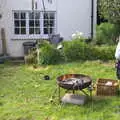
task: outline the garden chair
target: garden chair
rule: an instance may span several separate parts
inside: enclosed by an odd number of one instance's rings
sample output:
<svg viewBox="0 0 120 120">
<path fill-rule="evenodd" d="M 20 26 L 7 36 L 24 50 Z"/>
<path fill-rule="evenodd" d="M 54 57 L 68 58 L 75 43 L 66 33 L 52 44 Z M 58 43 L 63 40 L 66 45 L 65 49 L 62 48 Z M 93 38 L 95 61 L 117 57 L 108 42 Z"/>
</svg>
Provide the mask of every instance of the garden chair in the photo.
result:
<svg viewBox="0 0 120 120">
<path fill-rule="evenodd" d="M 52 44 L 56 45 L 56 46 L 61 42 L 63 41 L 63 37 L 60 37 L 60 34 L 53 34 L 49 36 L 49 42 Z"/>
</svg>

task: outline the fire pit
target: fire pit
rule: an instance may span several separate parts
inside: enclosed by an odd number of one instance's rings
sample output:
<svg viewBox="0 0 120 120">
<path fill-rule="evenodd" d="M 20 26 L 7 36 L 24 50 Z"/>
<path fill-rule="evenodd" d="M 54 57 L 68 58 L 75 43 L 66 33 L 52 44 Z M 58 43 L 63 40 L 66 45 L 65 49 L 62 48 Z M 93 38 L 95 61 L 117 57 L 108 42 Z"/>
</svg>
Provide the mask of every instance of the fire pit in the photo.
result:
<svg viewBox="0 0 120 120">
<path fill-rule="evenodd" d="M 59 101 L 60 99 L 60 87 L 61 87 L 67 90 L 73 90 L 73 94 L 75 90 L 79 90 L 82 91 L 85 95 L 89 95 L 82 89 L 89 88 L 90 88 L 90 86 L 92 82 L 91 78 L 89 76 L 81 74 L 64 74 L 66 75 L 59 76 L 57 79 L 57 83 L 59 87 Z M 91 95 L 91 90 L 89 90 L 90 92 L 90 97 Z"/>
<path fill-rule="evenodd" d="M 88 76 L 81 74 L 65 74 L 67 75 L 63 75 L 57 78 L 57 84 L 61 87 L 68 90 L 81 90 L 90 86 L 92 82 L 91 78 Z"/>
</svg>

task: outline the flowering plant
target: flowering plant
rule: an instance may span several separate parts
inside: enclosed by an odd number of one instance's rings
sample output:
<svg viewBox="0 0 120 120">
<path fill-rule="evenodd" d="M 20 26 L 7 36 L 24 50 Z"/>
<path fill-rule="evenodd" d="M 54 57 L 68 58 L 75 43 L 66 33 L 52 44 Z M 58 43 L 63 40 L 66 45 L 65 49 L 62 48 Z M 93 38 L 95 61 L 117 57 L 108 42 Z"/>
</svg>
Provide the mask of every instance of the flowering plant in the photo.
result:
<svg viewBox="0 0 120 120">
<path fill-rule="evenodd" d="M 72 39 L 84 39 L 83 33 L 78 31 L 75 32 L 77 33 L 72 34 Z"/>
</svg>

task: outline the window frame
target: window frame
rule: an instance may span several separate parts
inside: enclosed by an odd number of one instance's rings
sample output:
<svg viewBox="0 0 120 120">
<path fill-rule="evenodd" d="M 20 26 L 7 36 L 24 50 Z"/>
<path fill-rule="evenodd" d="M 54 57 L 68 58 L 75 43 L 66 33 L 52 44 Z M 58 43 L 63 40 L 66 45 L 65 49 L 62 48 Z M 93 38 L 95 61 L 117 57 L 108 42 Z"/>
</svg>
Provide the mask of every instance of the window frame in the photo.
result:
<svg viewBox="0 0 120 120">
<path fill-rule="evenodd" d="M 49 12 L 47 13 L 51 12 L 54 13 L 54 19 L 55 17 L 54 21 L 54 25 L 55 23 L 54 28 L 54 33 L 58 32 L 57 31 L 57 22 L 56 11 L 44 11 L 36 10 L 33 12 L 40 12 L 40 19 L 39 20 L 40 24 L 39 29 L 40 27 L 40 34 L 29 34 L 29 27 L 30 29 L 29 24 L 29 19 L 30 21 L 29 17 L 29 13 L 34 11 L 31 10 L 13 10 L 12 13 L 12 23 L 13 23 L 12 27 L 13 25 L 12 30 L 12 36 L 13 34 L 12 39 L 33 39 L 31 40 L 36 39 L 44 38 L 42 39 L 48 39 L 49 35 L 48 34 L 44 34 L 44 28 L 43 30 L 44 26 L 44 13 L 47 12 L 45 13 Z M 15 27 L 14 22 L 15 21 L 14 17 L 14 13 L 21 13 L 22 12 L 26 14 L 26 20 L 25 18 L 26 22 L 26 34 L 15 34 L 14 31 Z"/>
<path fill-rule="evenodd" d="M 14 12 L 14 33 L 15 35 L 25 35 L 26 34 L 26 13 L 25 12 Z M 25 15 L 25 18 L 23 20 L 21 16 L 23 14 Z M 25 22 L 25 25 L 22 26 L 22 22 L 24 21 Z M 18 29 L 18 33 L 15 33 L 15 29 Z M 25 29 L 25 33 L 22 33 L 22 29 Z M 15 18 L 15 13 L 16 13 L 16 16 L 18 14 L 18 18 Z M 18 24 L 18 26 L 17 25 Z M 18 23 L 17 22 L 18 22 Z M 17 23 L 17 24 L 16 24 Z"/>
<path fill-rule="evenodd" d="M 53 14 L 53 12 L 45 12 L 41 13 L 43 14 L 43 29 L 42 27 L 43 31 L 43 35 L 44 33 L 45 35 L 50 34 L 55 34 L 55 24 L 56 22 L 55 15 L 54 13 L 54 18 L 52 19 L 50 18 L 50 14 Z M 53 26 L 49 25 L 50 26 L 44 26 L 45 24 L 44 23 L 46 20 L 47 24 L 50 24 L 51 20 L 53 22 Z M 47 34 L 45 34 L 45 33 L 44 29 L 49 29 Z M 48 16 L 48 17 L 44 19 L 44 14 L 47 14 Z M 50 29 L 54 29 L 53 32 L 54 33 L 50 33 Z"/>
</svg>

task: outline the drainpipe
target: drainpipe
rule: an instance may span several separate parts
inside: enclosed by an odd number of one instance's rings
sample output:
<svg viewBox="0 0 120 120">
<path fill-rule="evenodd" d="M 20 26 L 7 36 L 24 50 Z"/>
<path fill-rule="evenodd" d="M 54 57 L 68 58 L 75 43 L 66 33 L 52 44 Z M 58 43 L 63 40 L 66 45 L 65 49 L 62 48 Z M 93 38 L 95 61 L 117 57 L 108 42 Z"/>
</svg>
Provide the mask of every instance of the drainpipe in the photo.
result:
<svg viewBox="0 0 120 120">
<path fill-rule="evenodd" d="M 93 39 L 94 33 L 94 0 L 91 0 L 91 39 Z"/>
</svg>

